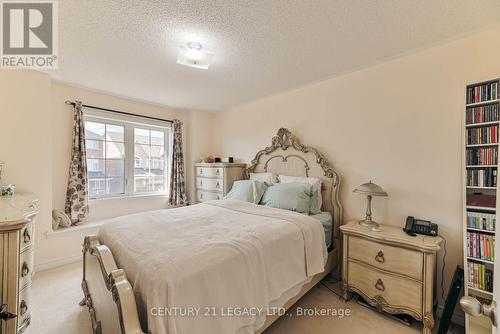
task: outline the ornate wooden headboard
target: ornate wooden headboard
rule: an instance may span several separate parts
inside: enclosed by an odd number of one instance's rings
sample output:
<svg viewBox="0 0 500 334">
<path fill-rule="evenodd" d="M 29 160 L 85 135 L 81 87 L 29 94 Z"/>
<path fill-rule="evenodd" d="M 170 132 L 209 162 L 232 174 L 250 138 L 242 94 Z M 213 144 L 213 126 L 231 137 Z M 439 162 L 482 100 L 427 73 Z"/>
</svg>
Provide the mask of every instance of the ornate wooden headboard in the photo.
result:
<svg viewBox="0 0 500 334">
<path fill-rule="evenodd" d="M 339 239 L 340 235 L 339 227 L 343 222 L 342 209 L 338 196 L 340 184 L 340 176 L 328 163 L 324 155 L 315 149 L 301 144 L 295 135 L 285 128 L 280 128 L 276 136 L 273 137 L 271 146 L 264 148 L 258 152 L 247 169 L 247 173 L 268 172 L 285 175 L 315 177 L 322 180 L 322 188 L 323 210 L 330 212 L 333 218 L 334 229 L 333 229 L 334 239 Z"/>
</svg>

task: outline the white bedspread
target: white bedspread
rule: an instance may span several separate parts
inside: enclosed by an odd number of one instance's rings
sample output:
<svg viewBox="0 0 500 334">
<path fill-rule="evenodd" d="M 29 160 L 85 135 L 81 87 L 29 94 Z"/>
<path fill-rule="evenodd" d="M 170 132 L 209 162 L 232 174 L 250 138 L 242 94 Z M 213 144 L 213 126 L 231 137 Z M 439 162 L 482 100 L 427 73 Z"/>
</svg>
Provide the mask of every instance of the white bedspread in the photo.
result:
<svg viewBox="0 0 500 334">
<path fill-rule="evenodd" d="M 283 295 L 292 291 L 295 295 L 309 278 L 323 271 L 327 256 L 323 227 L 318 220 L 305 215 L 234 200 L 223 200 L 174 209 L 153 211 L 116 218 L 104 225 L 99 232 L 99 240 L 111 249 L 119 268 L 123 268 L 134 289 L 143 326 L 147 323 L 149 331 L 154 334 L 233 334 L 252 333 L 264 323 L 268 305 L 281 306 L 286 302 Z M 165 311 L 171 312 L 171 316 L 152 316 Z M 255 315 L 255 308 L 262 308 L 263 314 Z M 237 310 L 243 311 L 241 316 L 231 315 Z M 249 315 L 244 311 L 253 311 Z"/>
</svg>

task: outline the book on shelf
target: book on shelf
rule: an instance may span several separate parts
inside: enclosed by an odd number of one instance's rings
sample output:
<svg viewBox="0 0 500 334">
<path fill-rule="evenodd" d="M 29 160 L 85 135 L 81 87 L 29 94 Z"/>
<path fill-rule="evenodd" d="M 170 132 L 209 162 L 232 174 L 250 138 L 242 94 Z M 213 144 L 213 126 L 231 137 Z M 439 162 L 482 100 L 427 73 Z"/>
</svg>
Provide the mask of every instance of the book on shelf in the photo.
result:
<svg viewBox="0 0 500 334">
<path fill-rule="evenodd" d="M 466 173 L 467 182 L 467 186 L 488 187 L 496 187 L 497 183 L 497 168 L 486 168 L 484 169 L 477 169 L 467 170 Z"/>
<path fill-rule="evenodd" d="M 493 271 L 487 268 L 485 264 L 473 262 L 467 262 L 467 270 L 469 286 L 475 288 L 490 292 L 494 291 L 493 290 Z"/>
<path fill-rule="evenodd" d="M 466 153 L 466 161 L 467 165 L 496 165 L 498 160 L 498 151 L 497 147 L 487 147 L 485 148 L 467 148 Z"/>
<path fill-rule="evenodd" d="M 467 104 L 490 101 L 498 99 L 498 81 L 486 83 L 469 87 L 467 89 Z"/>
<path fill-rule="evenodd" d="M 467 144 L 470 145 L 483 144 L 498 143 L 498 128 L 497 124 L 492 126 L 484 127 L 480 127 L 467 129 Z"/>
<path fill-rule="evenodd" d="M 496 221 L 496 214 L 491 213 L 473 212 L 467 211 L 467 227 L 477 229 L 488 231 L 495 231 Z"/>
<path fill-rule="evenodd" d="M 479 260 L 494 261 L 494 250 L 495 236 L 482 233 L 478 232 L 473 232 L 467 231 L 467 251 L 468 257 L 474 258 Z"/>
<path fill-rule="evenodd" d="M 500 117 L 499 116 L 499 104 L 490 104 L 490 105 L 474 107 L 470 107 L 466 109 L 466 125 L 473 124 L 477 124 L 491 122 L 499 121 Z"/>
</svg>

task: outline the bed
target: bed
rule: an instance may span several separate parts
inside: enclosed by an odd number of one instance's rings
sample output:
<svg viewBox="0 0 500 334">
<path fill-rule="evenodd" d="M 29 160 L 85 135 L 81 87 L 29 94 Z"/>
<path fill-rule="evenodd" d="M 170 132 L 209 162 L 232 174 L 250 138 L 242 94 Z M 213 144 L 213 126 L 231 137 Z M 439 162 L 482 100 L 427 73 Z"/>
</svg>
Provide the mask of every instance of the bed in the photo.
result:
<svg viewBox="0 0 500 334">
<path fill-rule="evenodd" d="M 338 199 L 340 177 L 329 165 L 323 155 L 315 149 L 301 144 L 289 130 L 281 128 L 268 147 L 258 152 L 247 169 L 248 173 L 271 172 L 277 174 L 320 178 L 322 182 L 323 213 L 314 216 L 233 200 L 213 201 L 181 208 L 160 210 L 119 217 L 111 220 L 95 235 L 84 237 L 82 286 L 84 297 L 81 306 L 86 305 L 90 313 L 94 334 L 138 334 L 147 332 L 155 334 L 174 333 L 202 333 L 235 334 L 261 333 L 325 276 L 339 267 L 340 252 L 339 227 L 342 222 L 342 207 Z"/>
</svg>

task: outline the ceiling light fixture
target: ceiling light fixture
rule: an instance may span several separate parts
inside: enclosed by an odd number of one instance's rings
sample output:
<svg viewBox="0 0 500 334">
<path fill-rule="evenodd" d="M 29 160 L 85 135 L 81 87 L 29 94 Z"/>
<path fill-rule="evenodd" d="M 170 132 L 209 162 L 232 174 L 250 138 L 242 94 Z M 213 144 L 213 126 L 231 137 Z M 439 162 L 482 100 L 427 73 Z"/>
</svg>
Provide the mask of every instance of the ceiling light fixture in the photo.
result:
<svg viewBox="0 0 500 334">
<path fill-rule="evenodd" d="M 202 51 L 202 44 L 195 42 L 190 42 L 185 46 L 179 47 L 179 53 L 177 59 L 177 63 L 179 64 L 197 68 L 202 69 L 208 69 L 214 54 Z"/>
</svg>

